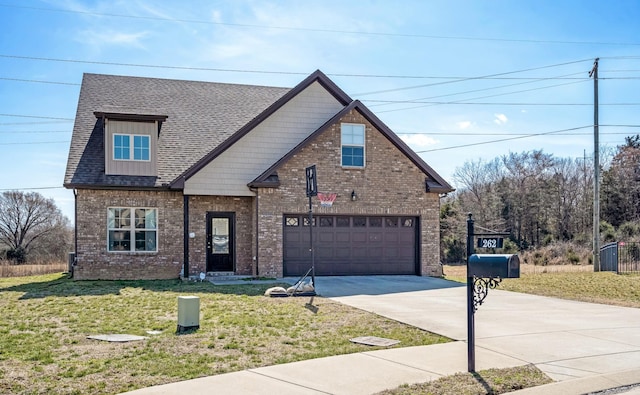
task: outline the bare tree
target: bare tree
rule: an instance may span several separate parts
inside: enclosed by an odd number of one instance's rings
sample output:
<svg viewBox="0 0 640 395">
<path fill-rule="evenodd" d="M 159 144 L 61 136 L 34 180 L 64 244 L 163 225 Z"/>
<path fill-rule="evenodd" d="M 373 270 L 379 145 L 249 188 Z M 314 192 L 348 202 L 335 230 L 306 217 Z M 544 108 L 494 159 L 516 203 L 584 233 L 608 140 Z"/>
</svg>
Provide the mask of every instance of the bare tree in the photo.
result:
<svg viewBox="0 0 640 395">
<path fill-rule="evenodd" d="M 63 234 L 68 228 L 68 220 L 57 207 L 52 199 L 47 199 L 37 192 L 6 191 L 0 195 L 0 242 L 8 247 L 7 258 L 12 259 L 19 263 L 25 263 L 31 249 L 35 248 L 41 240 L 46 240 L 48 235 Z M 64 242 L 64 239 L 59 241 Z"/>
</svg>

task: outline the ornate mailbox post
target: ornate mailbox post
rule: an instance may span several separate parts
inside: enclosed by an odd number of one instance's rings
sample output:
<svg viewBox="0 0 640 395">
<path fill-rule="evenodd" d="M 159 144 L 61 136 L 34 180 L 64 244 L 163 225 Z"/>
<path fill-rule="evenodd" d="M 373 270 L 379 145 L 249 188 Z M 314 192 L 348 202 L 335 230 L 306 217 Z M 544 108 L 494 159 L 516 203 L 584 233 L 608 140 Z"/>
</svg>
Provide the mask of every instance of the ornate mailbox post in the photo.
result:
<svg viewBox="0 0 640 395">
<path fill-rule="evenodd" d="M 504 278 L 520 278 L 520 263 L 518 255 L 506 254 L 474 254 L 474 222 L 470 213 L 467 222 L 467 298 L 468 360 L 468 372 L 475 372 L 475 329 L 474 316 L 475 312 L 484 301 L 488 294 L 489 289 L 496 288 Z M 482 238 L 478 240 L 479 247 L 492 248 L 501 248 L 503 241 L 501 237 L 497 237 L 505 234 L 497 233 L 477 235 L 492 236 L 487 238 Z"/>
</svg>

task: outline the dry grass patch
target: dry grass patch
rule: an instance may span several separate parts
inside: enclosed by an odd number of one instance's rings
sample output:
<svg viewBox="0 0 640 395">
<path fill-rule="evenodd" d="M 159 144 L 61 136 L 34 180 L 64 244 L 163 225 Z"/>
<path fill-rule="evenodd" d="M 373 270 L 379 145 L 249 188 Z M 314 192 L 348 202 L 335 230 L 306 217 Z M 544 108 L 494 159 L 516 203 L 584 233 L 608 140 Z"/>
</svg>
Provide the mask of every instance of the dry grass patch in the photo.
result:
<svg viewBox="0 0 640 395">
<path fill-rule="evenodd" d="M 32 276 L 38 275 L 58 273 L 66 271 L 68 268 L 68 264 L 63 262 L 49 263 L 27 264 L 16 265 L 4 260 L 0 260 L 0 278 Z"/>
<path fill-rule="evenodd" d="M 543 385 L 553 381 L 533 365 L 519 367 L 502 369 L 489 369 L 472 374 L 468 373 L 460 373 L 430 382 L 412 385 L 405 385 L 392 390 L 380 392 L 381 395 L 485 395 L 490 394 L 495 395 L 507 393 L 521 389 Z"/>
<path fill-rule="evenodd" d="M 319 297 L 314 298 L 317 314 L 306 308 L 309 298 L 269 298 L 261 296 L 268 285 L 215 286 L 209 283 L 184 283 L 176 280 L 160 281 L 72 281 L 59 275 L 0 279 L 0 394 L 113 394 L 147 386 L 252 368 L 327 356 L 372 350 L 377 348 L 350 343 L 348 339 L 359 336 L 376 336 L 401 340 L 400 347 L 445 343 L 448 339 Z M 176 335 L 177 317 L 177 298 L 181 295 L 199 295 L 201 304 L 200 330 L 186 335 Z M 149 336 L 149 340 L 127 343 L 107 343 L 87 339 L 88 335 L 122 333 Z M 162 331 L 159 335 L 147 335 L 148 330 Z"/>
</svg>

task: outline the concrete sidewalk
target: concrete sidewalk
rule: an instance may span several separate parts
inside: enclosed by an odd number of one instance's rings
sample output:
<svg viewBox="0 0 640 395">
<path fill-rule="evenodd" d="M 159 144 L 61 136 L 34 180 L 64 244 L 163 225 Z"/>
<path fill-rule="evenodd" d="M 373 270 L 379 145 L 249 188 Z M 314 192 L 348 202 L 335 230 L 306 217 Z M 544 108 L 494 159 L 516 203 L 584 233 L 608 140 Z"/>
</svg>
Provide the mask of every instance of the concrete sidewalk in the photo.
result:
<svg viewBox="0 0 640 395">
<path fill-rule="evenodd" d="M 436 345 L 382 350 L 315 359 L 202 378 L 137 390 L 127 393 L 131 395 L 163 395 L 185 393 L 190 395 L 209 394 L 277 394 L 282 395 L 293 394 L 371 394 L 405 384 L 425 382 L 467 370 L 466 342 L 452 342 Z M 510 367 L 523 365 L 523 361 L 518 360 L 485 350 L 477 350 L 478 357 L 482 362 L 478 364 L 478 370 L 496 367 Z"/>
<path fill-rule="evenodd" d="M 452 338 L 455 342 L 429 346 L 389 349 L 317 359 L 242 371 L 142 389 L 128 393 L 139 395 L 187 393 L 192 394 L 370 394 L 401 385 L 428 381 L 467 370 L 466 317 L 466 287 L 445 280 L 412 276 L 377 276 L 373 277 L 321 277 L 316 279 L 316 289 L 319 294 L 337 301 Z M 640 309 L 636 309 L 575 302 L 490 289 L 484 304 L 480 306 L 475 316 L 476 336 L 476 370 L 517 366 L 533 363 L 557 383 L 516 392 L 520 394 L 576 395 L 640 383 Z M 629 388 L 624 393 L 637 395 L 639 388 Z"/>
</svg>

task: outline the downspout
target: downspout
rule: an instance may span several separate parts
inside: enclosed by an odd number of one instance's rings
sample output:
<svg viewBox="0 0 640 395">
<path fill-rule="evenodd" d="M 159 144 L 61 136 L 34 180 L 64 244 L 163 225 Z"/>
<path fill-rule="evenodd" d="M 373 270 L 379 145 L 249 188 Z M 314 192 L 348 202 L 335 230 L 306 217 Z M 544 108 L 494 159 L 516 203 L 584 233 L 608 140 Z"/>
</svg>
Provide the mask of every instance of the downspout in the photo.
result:
<svg viewBox="0 0 640 395">
<path fill-rule="evenodd" d="M 183 278 L 189 279 L 189 196 L 183 194 L 183 255 Z"/>
<path fill-rule="evenodd" d="M 259 228 L 259 188 L 250 188 L 250 190 L 256 193 L 255 202 L 255 254 L 254 258 L 255 262 L 256 274 L 255 272 L 256 277 L 259 277 L 259 232 L 258 234 Z"/>
<path fill-rule="evenodd" d="M 77 193 L 77 189 L 73 189 L 74 199 L 74 256 L 73 263 L 71 267 L 70 278 L 73 278 L 74 272 L 78 257 L 78 209 L 77 211 L 78 204 Z"/>
</svg>

